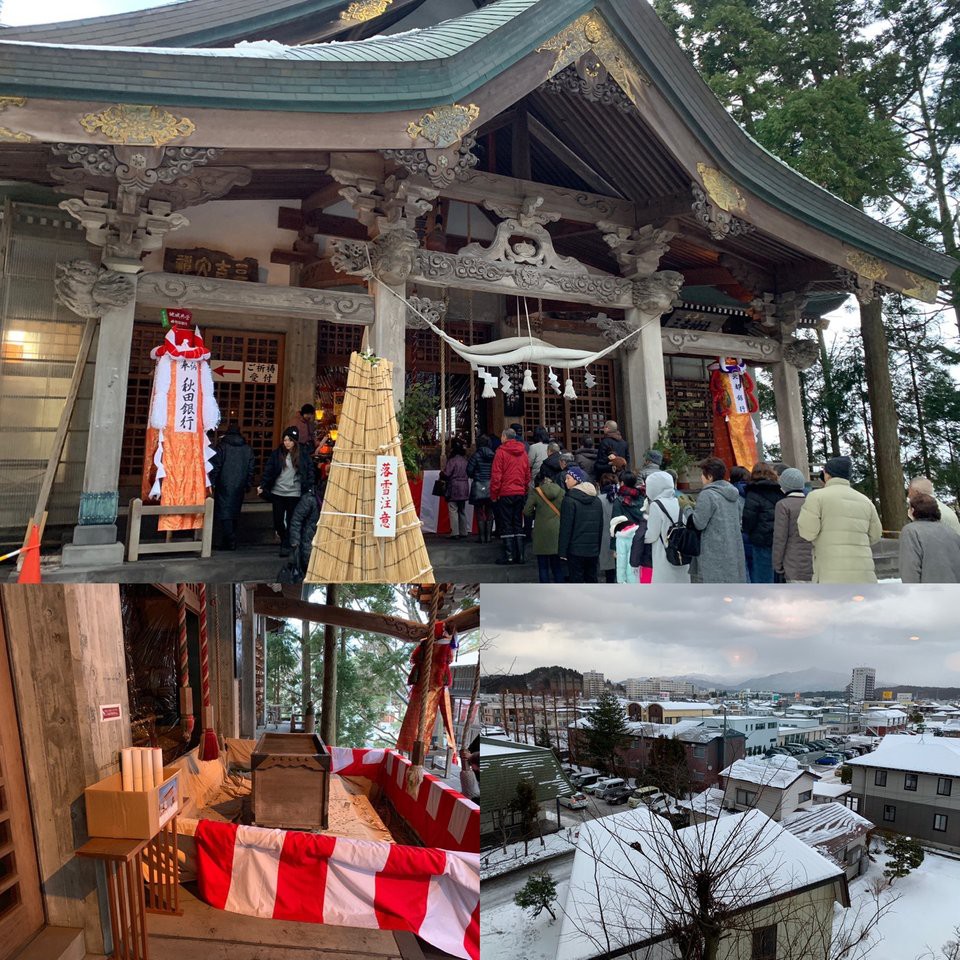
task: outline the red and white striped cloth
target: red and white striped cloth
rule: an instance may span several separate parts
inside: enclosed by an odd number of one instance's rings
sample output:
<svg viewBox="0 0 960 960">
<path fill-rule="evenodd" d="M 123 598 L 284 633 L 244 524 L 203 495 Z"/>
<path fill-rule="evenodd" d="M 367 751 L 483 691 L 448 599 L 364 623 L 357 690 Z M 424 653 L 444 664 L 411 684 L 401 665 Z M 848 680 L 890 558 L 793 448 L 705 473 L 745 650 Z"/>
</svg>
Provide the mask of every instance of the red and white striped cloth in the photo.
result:
<svg viewBox="0 0 960 960">
<path fill-rule="evenodd" d="M 196 833 L 199 893 L 204 901 L 217 908 L 250 916 L 388 930 L 405 930 L 416 934 L 434 946 L 464 960 L 479 960 L 479 854 L 333 837 L 201 820 Z"/>
</svg>

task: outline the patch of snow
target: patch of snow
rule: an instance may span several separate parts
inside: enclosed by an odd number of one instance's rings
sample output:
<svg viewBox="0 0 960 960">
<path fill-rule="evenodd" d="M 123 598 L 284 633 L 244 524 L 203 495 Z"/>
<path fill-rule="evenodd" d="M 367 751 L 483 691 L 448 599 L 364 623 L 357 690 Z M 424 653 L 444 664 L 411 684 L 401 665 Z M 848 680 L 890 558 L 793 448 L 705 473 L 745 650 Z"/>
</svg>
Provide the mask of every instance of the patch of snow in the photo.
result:
<svg viewBox="0 0 960 960">
<path fill-rule="evenodd" d="M 556 857 L 571 853 L 575 850 L 579 832 L 577 828 L 569 828 L 563 831 L 546 836 L 542 846 L 539 837 L 532 838 L 529 842 L 527 855 L 524 855 L 524 846 L 523 842 L 508 844 L 505 850 L 499 847 L 481 856 L 481 880 L 487 880 L 519 868 Z"/>
<path fill-rule="evenodd" d="M 554 922 L 545 910 L 536 918 L 532 918 L 532 911 L 522 909 L 511 903 L 481 910 L 480 924 L 483 960 L 554 960 L 558 947 L 562 920 L 559 907 L 567 897 L 568 880 L 557 883 L 557 904 L 551 907 L 558 918 Z"/>
</svg>

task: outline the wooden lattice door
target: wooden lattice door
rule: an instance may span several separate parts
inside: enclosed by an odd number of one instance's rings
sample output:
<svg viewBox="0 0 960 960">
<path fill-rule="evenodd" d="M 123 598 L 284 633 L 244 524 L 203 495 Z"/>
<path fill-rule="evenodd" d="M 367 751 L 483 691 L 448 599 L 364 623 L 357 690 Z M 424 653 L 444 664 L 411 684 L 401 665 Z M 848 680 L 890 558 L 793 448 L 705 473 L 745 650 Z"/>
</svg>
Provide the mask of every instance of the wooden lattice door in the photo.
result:
<svg viewBox="0 0 960 960">
<path fill-rule="evenodd" d="M 35 935 L 42 925 L 44 918 L 32 826 L 29 809 L 16 711 L 3 622 L 3 612 L 0 608 L 0 960 L 7 960 Z"/>
</svg>

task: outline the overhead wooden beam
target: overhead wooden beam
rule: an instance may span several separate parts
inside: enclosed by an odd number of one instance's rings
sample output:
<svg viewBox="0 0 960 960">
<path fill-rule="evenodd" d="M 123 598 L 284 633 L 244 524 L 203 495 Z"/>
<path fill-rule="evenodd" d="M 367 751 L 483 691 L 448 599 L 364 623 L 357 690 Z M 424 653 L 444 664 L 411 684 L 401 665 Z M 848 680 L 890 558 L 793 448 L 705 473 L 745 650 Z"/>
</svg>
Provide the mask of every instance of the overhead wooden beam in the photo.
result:
<svg viewBox="0 0 960 960">
<path fill-rule="evenodd" d="M 515 109 L 509 109 L 492 118 L 477 129 L 476 134 L 478 140 L 513 123 L 515 113 Z"/>
<path fill-rule="evenodd" d="M 584 181 L 592 189 L 603 194 L 623 198 L 623 193 L 605 178 L 534 116 L 527 116 L 527 124 L 530 135 L 539 142 Z"/>
<path fill-rule="evenodd" d="M 524 180 L 532 180 L 532 169 L 530 143 L 530 132 L 527 109 L 524 104 L 519 104 L 516 110 L 511 130 L 512 134 L 511 144 L 512 154 L 511 170 L 514 177 Z"/>
</svg>

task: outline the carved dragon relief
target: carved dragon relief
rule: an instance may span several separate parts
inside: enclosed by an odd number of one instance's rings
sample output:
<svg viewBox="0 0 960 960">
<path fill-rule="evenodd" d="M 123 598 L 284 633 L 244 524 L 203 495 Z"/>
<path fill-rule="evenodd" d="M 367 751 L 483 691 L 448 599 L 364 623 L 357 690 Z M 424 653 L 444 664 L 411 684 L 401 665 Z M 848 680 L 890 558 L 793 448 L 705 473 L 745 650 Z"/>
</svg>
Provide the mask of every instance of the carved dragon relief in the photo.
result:
<svg viewBox="0 0 960 960">
<path fill-rule="evenodd" d="M 79 316 L 89 319 L 102 317 L 105 313 L 125 306 L 132 302 L 135 292 L 133 284 L 127 276 L 116 271 L 107 269 L 84 259 L 76 259 L 56 264 L 55 284 L 56 299 Z"/>
<path fill-rule="evenodd" d="M 407 329 L 422 330 L 430 329 L 427 324 L 418 313 L 427 317 L 435 326 L 440 326 L 447 313 L 447 303 L 443 300 L 438 300 L 414 295 L 407 298 L 408 305 L 416 310 L 408 309 L 406 323 Z"/>
<path fill-rule="evenodd" d="M 694 199 L 691 208 L 697 221 L 706 228 L 712 238 L 716 240 L 722 240 L 729 236 L 746 235 L 755 232 L 755 226 L 737 218 L 711 201 L 704 189 L 694 180 L 691 185 L 692 194 Z"/>
</svg>

